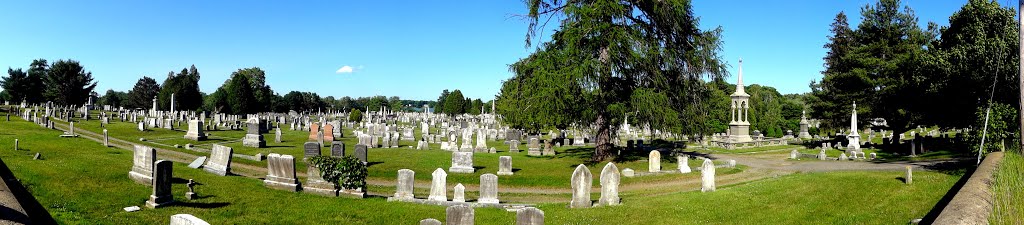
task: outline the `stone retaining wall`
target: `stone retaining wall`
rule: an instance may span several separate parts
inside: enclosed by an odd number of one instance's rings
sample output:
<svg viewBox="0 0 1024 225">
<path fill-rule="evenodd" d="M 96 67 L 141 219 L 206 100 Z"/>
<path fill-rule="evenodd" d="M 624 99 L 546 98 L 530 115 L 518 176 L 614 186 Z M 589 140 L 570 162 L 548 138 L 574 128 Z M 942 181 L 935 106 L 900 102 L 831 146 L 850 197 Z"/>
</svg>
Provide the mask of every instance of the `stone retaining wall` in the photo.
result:
<svg viewBox="0 0 1024 225">
<path fill-rule="evenodd" d="M 933 224 L 939 225 L 948 224 L 989 224 L 988 218 L 991 214 L 993 209 L 993 199 L 992 188 L 993 176 L 1003 158 L 1003 152 L 994 152 L 988 154 L 984 160 L 974 172 L 964 185 L 956 194 L 940 213 Z"/>
</svg>

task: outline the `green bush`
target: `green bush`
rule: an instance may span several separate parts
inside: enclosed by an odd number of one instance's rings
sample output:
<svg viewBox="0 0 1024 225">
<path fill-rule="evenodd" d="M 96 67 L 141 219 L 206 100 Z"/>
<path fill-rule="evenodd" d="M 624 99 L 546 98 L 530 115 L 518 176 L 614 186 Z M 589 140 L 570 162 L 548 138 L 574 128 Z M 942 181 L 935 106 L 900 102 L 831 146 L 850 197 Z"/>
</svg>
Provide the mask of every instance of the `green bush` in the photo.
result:
<svg viewBox="0 0 1024 225">
<path fill-rule="evenodd" d="M 349 113 L 349 121 L 352 122 L 361 122 L 363 118 L 362 112 L 360 110 L 356 109 L 355 109 Z"/>
<path fill-rule="evenodd" d="M 341 158 L 326 156 L 314 156 L 308 160 L 313 165 L 319 170 L 322 178 L 326 181 L 333 183 L 338 187 L 346 189 L 365 189 L 366 185 L 367 170 L 366 165 L 354 157 L 350 156 L 345 156 Z"/>
</svg>

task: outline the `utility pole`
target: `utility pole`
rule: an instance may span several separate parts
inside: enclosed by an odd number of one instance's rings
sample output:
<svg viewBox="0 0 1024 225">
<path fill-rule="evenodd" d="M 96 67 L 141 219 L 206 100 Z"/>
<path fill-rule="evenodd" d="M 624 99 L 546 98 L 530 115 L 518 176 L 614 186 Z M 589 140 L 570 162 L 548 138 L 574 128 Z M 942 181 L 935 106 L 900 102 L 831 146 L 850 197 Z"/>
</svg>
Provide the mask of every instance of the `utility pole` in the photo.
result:
<svg viewBox="0 0 1024 225">
<path fill-rule="evenodd" d="M 1020 96 L 1019 101 L 1019 115 L 1021 115 L 1019 127 L 1021 132 L 1024 132 L 1024 35 L 1024 31 L 1024 19 L 1021 18 L 1024 17 L 1024 0 L 1019 0 L 1018 11 L 1019 37 L 1020 41 L 1019 50 L 1019 77 L 1018 75 Z M 1021 138 L 1020 149 L 1024 151 L 1024 138 Z"/>
</svg>

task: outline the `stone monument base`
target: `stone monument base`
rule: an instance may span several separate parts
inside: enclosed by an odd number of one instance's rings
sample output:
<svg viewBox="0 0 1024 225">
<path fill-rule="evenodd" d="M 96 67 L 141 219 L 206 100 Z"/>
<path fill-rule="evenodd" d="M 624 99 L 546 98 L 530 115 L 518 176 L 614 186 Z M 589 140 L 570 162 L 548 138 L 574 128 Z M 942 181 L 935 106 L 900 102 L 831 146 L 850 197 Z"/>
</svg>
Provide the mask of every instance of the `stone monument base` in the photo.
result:
<svg viewBox="0 0 1024 225">
<path fill-rule="evenodd" d="M 475 169 L 471 167 L 450 167 L 448 170 L 449 173 L 474 173 L 475 171 Z"/>
<path fill-rule="evenodd" d="M 138 183 L 148 186 L 152 186 L 152 180 L 153 178 L 149 175 L 147 175 L 133 171 L 129 171 L 129 178 Z"/>
</svg>

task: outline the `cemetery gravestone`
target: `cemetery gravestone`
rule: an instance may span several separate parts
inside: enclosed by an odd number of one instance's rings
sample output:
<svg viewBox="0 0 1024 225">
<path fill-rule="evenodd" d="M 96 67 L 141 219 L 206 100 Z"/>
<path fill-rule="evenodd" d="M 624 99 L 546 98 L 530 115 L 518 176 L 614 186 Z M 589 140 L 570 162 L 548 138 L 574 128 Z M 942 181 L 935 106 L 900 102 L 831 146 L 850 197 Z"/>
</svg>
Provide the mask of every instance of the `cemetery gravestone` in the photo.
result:
<svg viewBox="0 0 1024 225">
<path fill-rule="evenodd" d="M 366 163 L 368 163 L 368 157 L 367 146 L 365 145 L 356 145 L 355 150 L 355 157 L 365 164 Z"/>
<path fill-rule="evenodd" d="M 703 162 L 701 170 L 702 179 L 702 183 L 701 192 L 712 192 L 716 190 L 715 183 L 715 167 L 713 162 L 706 158 Z"/>
<path fill-rule="evenodd" d="M 300 189 L 300 184 L 296 178 L 294 157 L 290 155 L 280 155 L 276 153 L 272 153 L 267 156 L 268 173 L 264 182 L 265 186 L 276 189 L 294 192 L 296 192 Z"/>
<path fill-rule="evenodd" d="M 455 202 L 464 203 L 465 201 L 465 188 L 463 184 L 459 183 L 454 186 L 453 194 L 453 198 L 452 201 Z"/>
<path fill-rule="evenodd" d="M 304 157 L 306 158 L 310 158 L 314 156 L 320 156 L 321 154 L 320 144 L 315 142 L 307 142 L 303 144 L 304 153 Z"/>
<path fill-rule="evenodd" d="M 475 172 L 475 168 L 473 168 L 473 152 L 452 152 L 452 165 L 448 171 L 452 173 L 471 173 Z"/>
<path fill-rule="evenodd" d="M 339 158 L 344 157 L 345 151 L 345 147 L 343 142 L 341 141 L 333 141 L 331 144 L 331 156 L 333 157 L 337 157 Z"/>
<path fill-rule="evenodd" d="M 613 163 L 609 162 L 602 170 L 600 177 L 601 189 L 601 196 L 597 204 L 606 206 L 611 205 L 618 205 L 620 201 L 618 191 L 618 186 L 620 183 L 620 173 L 617 167 Z"/>
<path fill-rule="evenodd" d="M 512 175 L 514 174 L 512 170 L 512 160 L 511 156 L 500 156 L 499 159 L 499 171 L 496 173 L 499 175 Z"/>
<path fill-rule="evenodd" d="M 414 187 L 414 180 L 415 172 L 411 170 L 407 169 L 402 169 L 398 171 L 398 178 L 396 188 L 396 193 L 394 194 L 394 198 L 399 199 L 414 199 L 413 189 Z"/>
<path fill-rule="evenodd" d="M 233 150 L 232 148 L 216 144 L 213 144 L 212 147 L 210 159 L 203 167 L 205 171 L 222 176 L 230 175 L 230 167 Z"/>
<path fill-rule="evenodd" d="M 432 174 L 432 181 L 431 185 L 430 194 L 428 197 L 428 200 L 439 201 L 447 201 L 446 181 L 447 173 L 443 170 L 441 168 L 437 168 Z"/>
<path fill-rule="evenodd" d="M 654 173 L 660 172 L 661 168 L 660 164 L 661 160 L 661 156 L 660 152 L 656 150 L 653 150 L 649 152 L 649 159 L 648 157 L 649 165 L 649 172 Z"/>
<path fill-rule="evenodd" d="M 587 208 L 591 207 L 590 193 L 592 185 L 592 175 L 585 165 L 581 164 L 576 167 L 576 168 L 571 177 L 571 184 L 573 191 L 572 198 L 570 204 L 570 208 Z"/>
<path fill-rule="evenodd" d="M 203 122 L 200 120 L 190 120 L 188 126 L 188 132 L 184 135 L 184 139 L 196 141 L 202 141 L 207 139 L 207 137 L 204 133 L 203 128 Z"/>
<path fill-rule="evenodd" d="M 151 185 L 153 177 L 153 165 L 156 161 L 156 150 L 147 146 L 135 145 L 134 148 L 133 165 L 132 169 L 129 173 L 129 178 L 141 184 Z"/>
<path fill-rule="evenodd" d="M 534 207 L 527 207 L 517 211 L 516 216 L 516 225 L 545 225 L 544 218 L 544 212 Z"/>
<path fill-rule="evenodd" d="M 497 194 L 498 177 L 496 175 L 487 173 L 480 176 L 480 195 L 478 201 L 480 203 L 498 204 L 499 202 Z"/>
<path fill-rule="evenodd" d="M 446 212 L 446 225 L 470 225 L 474 224 L 474 208 L 464 205 L 455 205 L 447 207 Z"/>
<path fill-rule="evenodd" d="M 311 193 L 323 196 L 334 197 L 338 196 L 339 191 L 336 189 L 334 184 L 326 181 L 323 179 L 319 170 L 316 166 L 312 165 L 308 165 L 307 172 L 307 182 L 303 185 L 302 190 L 304 192 Z"/>
<path fill-rule="evenodd" d="M 254 123 L 250 121 L 247 125 L 247 133 L 243 139 L 243 146 L 251 147 L 256 148 L 263 148 L 266 146 L 266 142 L 263 137 L 260 133 L 259 123 L 257 122 Z"/>
<path fill-rule="evenodd" d="M 692 172 L 690 166 L 689 168 L 688 162 L 689 156 L 687 155 L 680 155 L 678 156 L 677 157 L 678 169 L 680 173 L 688 173 Z"/>
<path fill-rule="evenodd" d="M 146 207 L 153 208 L 161 207 L 173 202 L 173 197 L 171 191 L 172 169 L 173 163 L 170 161 L 164 160 L 160 160 L 155 162 L 153 166 L 155 172 L 153 175 L 152 184 L 152 194 L 146 203 Z"/>
</svg>

